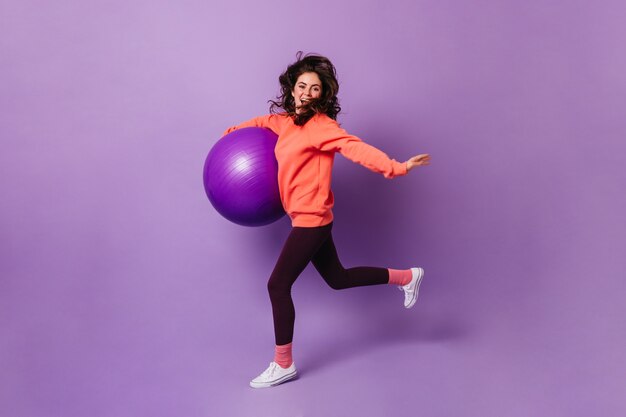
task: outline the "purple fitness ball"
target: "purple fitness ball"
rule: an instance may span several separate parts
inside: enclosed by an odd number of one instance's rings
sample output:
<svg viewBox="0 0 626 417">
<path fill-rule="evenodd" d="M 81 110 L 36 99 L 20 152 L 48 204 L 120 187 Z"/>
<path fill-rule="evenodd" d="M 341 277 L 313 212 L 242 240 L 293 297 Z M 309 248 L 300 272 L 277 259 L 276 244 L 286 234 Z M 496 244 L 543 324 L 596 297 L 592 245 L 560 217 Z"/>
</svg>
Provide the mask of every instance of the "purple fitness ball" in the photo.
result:
<svg viewBox="0 0 626 417">
<path fill-rule="evenodd" d="M 278 166 L 274 152 L 278 136 L 269 129 L 252 127 L 235 130 L 221 138 L 213 147 L 206 158 L 203 175 L 206 194 L 214 207 L 223 217 L 237 224 L 247 226 L 260 226 L 270 224 L 285 215 L 282 205 L 278 185 Z"/>
</svg>

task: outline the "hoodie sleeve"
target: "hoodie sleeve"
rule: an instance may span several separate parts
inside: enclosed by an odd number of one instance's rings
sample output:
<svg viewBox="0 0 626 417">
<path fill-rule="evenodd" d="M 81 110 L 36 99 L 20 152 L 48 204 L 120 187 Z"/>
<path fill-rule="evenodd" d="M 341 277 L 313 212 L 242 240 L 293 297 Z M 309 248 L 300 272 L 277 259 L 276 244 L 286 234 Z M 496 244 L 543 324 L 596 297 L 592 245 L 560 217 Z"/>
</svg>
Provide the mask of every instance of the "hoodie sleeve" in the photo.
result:
<svg viewBox="0 0 626 417">
<path fill-rule="evenodd" d="M 267 128 L 271 130 L 278 135 L 280 132 L 280 117 L 275 114 L 267 114 L 267 115 L 256 117 L 235 126 L 233 126 L 224 131 L 222 135 L 223 136 L 233 131 L 241 128 L 250 127 L 258 127 Z"/>
<path fill-rule="evenodd" d="M 338 152 L 348 159 L 365 167 L 375 172 L 380 173 L 386 178 L 391 178 L 408 174 L 406 164 L 389 158 L 384 152 L 364 142 L 359 138 L 349 134 L 334 120 L 328 117 L 321 117 L 319 120 L 319 129 L 315 134 L 311 136 L 312 145 L 321 151 Z"/>
</svg>

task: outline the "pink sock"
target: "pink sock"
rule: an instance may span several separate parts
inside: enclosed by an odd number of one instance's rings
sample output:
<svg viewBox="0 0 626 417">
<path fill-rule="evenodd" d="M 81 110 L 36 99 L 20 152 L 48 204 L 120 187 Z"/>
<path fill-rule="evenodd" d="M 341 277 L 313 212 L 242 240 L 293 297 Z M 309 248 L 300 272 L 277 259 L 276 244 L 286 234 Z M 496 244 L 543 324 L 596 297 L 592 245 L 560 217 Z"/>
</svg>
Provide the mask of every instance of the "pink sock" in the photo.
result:
<svg viewBox="0 0 626 417">
<path fill-rule="evenodd" d="M 287 368 L 293 363 L 292 354 L 292 343 L 284 345 L 275 345 L 275 355 L 274 360 L 277 364 L 283 368 Z"/>
<path fill-rule="evenodd" d="M 402 270 L 388 269 L 389 273 L 389 284 L 394 285 L 406 285 L 411 281 L 412 277 L 412 273 L 410 269 L 406 270 Z"/>
</svg>

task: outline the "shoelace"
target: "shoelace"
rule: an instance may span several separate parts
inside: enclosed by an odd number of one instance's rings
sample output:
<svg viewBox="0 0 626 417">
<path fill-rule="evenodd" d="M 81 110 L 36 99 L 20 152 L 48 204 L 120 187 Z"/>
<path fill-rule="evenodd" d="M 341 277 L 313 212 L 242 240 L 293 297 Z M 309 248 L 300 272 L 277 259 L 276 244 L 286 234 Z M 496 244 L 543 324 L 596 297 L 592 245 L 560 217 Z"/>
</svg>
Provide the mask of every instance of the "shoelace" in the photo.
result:
<svg viewBox="0 0 626 417">
<path fill-rule="evenodd" d="M 412 295 L 413 291 L 406 290 L 403 286 L 398 286 L 398 288 L 399 290 L 404 292 L 405 297 L 405 301 L 407 301 L 412 298 Z"/>
<path fill-rule="evenodd" d="M 274 362 L 272 362 L 268 368 L 263 373 L 264 376 L 269 376 L 269 377 L 273 376 L 274 372 L 275 372 L 278 365 Z"/>
</svg>

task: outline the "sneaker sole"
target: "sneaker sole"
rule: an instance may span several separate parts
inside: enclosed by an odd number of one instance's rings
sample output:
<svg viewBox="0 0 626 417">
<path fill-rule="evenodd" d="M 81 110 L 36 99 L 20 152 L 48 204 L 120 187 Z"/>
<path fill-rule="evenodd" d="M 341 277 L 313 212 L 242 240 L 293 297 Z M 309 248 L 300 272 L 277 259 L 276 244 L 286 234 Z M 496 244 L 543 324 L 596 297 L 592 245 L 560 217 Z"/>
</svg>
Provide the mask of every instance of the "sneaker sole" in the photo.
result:
<svg viewBox="0 0 626 417">
<path fill-rule="evenodd" d="M 250 382 L 250 386 L 253 388 L 265 388 L 275 386 L 283 383 L 295 378 L 297 375 L 297 371 L 292 372 L 292 373 L 285 375 L 279 379 L 270 383 L 256 383 Z"/>
<path fill-rule="evenodd" d="M 417 283 L 416 283 L 414 292 L 413 297 L 409 303 L 410 304 L 404 306 L 408 309 L 410 308 L 414 305 L 418 297 L 419 289 L 419 287 L 424 276 L 424 270 L 421 268 L 411 268 L 412 272 L 415 270 L 417 270 L 419 274 L 417 279 Z"/>
</svg>

